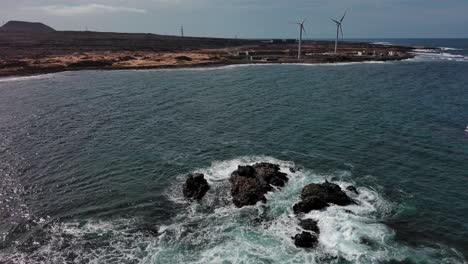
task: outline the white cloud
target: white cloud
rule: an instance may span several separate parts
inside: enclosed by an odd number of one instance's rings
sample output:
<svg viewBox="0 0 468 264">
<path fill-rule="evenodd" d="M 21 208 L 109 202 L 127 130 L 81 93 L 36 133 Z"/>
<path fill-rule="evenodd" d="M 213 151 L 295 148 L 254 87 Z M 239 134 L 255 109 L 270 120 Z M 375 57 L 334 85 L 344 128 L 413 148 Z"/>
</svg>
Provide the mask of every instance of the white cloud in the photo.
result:
<svg viewBox="0 0 468 264">
<path fill-rule="evenodd" d="M 148 12 L 144 9 L 133 8 L 127 7 L 117 6 L 113 6 L 98 4 L 93 3 L 93 4 L 80 5 L 74 6 L 52 5 L 40 7 L 36 7 L 32 9 L 44 11 L 48 14 L 59 16 L 71 16 L 92 14 L 113 13 L 121 12 L 140 13 L 144 13 Z"/>
</svg>

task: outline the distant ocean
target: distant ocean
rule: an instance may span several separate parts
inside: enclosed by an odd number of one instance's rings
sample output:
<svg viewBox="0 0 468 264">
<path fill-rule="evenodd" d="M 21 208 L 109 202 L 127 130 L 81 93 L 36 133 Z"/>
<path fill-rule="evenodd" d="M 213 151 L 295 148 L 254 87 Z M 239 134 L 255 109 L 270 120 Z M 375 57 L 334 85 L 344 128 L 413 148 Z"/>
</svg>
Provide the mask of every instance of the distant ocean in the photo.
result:
<svg viewBox="0 0 468 264">
<path fill-rule="evenodd" d="M 440 46 L 439 51 L 419 50 L 417 58 L 399 62 L 320 65 L 267 65 L 233 66 L 199 69 L 99 71 L 66 72 L 30 77 L 0 79 L 0 263 L 351 263 L 467 263 L 468 251 L 468 114 L 468 39 L 386 39 L 367 41 L 400 45 Z M 332 206 L 323 211 L 314 211 L 307 216 L 317 220 L 320 230 L 318 247 L 311 250 L 297 249 L 290 237 L 298 232 L 297 221 L 291 210 L 305 184 L 326 180 L 345 186 L 352 184 L 358 188 L 357 204 L 344 207 Z M 289 183 L 280 191 L 269 193 L 267 205 L 237 209 L 231 204 L 228 178 L 238 164 L 250 164 L 261 161 L 277 163 L 290 177 Z M 188 173 L 203 172 L 211 185 L 211 190 L 201 203 L 187 203 L 179 189 Z M 292 166 L 302 169 L 293 173 L 287 169 Z M 267 220 L 261 223 L 254 221 L 260 216 Z"/>
</svg>

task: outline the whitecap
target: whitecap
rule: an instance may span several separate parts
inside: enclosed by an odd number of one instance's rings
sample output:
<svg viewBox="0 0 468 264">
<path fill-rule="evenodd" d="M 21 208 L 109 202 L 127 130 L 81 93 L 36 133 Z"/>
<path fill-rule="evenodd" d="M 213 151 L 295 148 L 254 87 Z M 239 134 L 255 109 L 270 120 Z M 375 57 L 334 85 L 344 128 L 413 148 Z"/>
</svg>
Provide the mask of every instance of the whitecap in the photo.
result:
<svg viewBox="0 0 468 264">
<path fill-rule="evenodd" d="M 12 77 L 8 77 L 0 78 L 0 83 L 3 82 L 13 82 L 24 81 L 35 80 L 48 79 L 52 78 L 58 74 L 59 73 L 51 73 L 49 74 L 43 74 L 30 76 Z"/>
</svg>

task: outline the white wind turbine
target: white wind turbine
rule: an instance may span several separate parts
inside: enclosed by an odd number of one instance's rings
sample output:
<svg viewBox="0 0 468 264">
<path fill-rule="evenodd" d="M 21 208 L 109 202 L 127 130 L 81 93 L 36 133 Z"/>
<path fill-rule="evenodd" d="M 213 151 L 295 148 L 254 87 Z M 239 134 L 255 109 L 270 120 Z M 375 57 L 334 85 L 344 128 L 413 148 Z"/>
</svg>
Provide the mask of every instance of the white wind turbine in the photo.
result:
<svg viewBox="0 0 468 264">
<path fill-rule="evenodd" d="M 342 23 L 346 15 L 347 11 L 345 11 L 344 15 L 342 17 L 339 21 L 332 19 L 331 20 L 336 23 L 337 29 L 336 35 L 335 46 L 334 52 L 336 55 L 337 51 L 339 38 L 339 34 L 341 31 L 341 36 L 343 39 L 343 34 Z"/>
<path fill-rule="evenodd" d="M 295 24 L 299 25 L 300 31 L 299 37 L 298 50 L 298 59 L 300 59 L 301 58 L 302 40 L 303 33 L 306 33 L 305 29 L 304 24 L 306 20 L 305 18 L 302 22 L 296 22 L 292 23 Z"/>
</svg>

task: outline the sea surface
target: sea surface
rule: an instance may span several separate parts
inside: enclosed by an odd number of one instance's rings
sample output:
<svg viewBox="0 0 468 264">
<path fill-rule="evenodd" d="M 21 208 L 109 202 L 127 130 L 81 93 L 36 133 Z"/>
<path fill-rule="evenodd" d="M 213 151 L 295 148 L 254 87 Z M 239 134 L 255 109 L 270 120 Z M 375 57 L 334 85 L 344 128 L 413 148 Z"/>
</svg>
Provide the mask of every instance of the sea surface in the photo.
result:
<svg viewBox="0 0 468 264">
<path fill-rule="evenodd" d="M 232 66 L 202 69 L 68 72 L 31 77 L 0 79 L 0 263 L 389 263 L 467 263 L 468 249 L 468 131 L 468 40 L 401 40 L 371 40 L 406 45 L 422 45 L 442 47 L 439 51 L 419 50 L 417 58 L 400 62 L 321 65 L 276 65 Z M 332 206 L 323 211 L 315 211 L 304 216 L 318 220 L 320 232 L 317 249 L 307 250 L 295 248 L 291 237 L 300 231 L 291 209 L 305 184 L 327 180 L 343 186 L 355 185 L 360 195 L 350 194 L 357 204 L 344 207 Z M 284 188 L 268 194 L 266 204 L 238 209 L 231 204 L 228 178 L 238 166 L 262 161 L 278 163 L 291 179 Z M 200 203 L 189 203 L 182 197 L 181 188 L 187 173 L 203 172 L 212 188 Z"/>
</svg>

